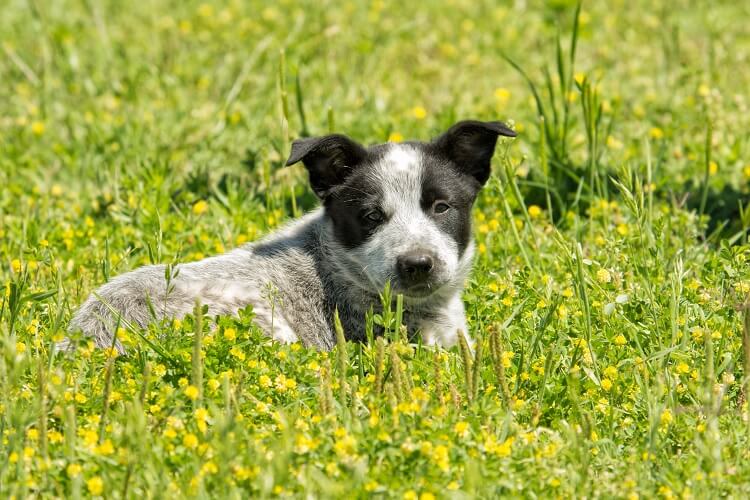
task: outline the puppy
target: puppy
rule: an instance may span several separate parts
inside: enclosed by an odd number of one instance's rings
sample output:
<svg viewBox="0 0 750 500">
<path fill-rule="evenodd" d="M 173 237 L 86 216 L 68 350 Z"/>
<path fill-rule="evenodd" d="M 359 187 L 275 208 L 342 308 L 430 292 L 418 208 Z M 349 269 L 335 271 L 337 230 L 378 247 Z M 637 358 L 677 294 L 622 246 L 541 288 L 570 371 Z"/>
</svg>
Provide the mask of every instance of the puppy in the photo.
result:
<svg viewBox="0 0 750 500">
<path fill-rule="evenodd" d="M 431 142 L 390 143 L 366 147 L 341 134 L 295 140 L 287 165 L 303 162 L 309 174 L 309 183 L 323 206 L 263 239 L 218 256 L 178 266 L 175 278 L 167 280 L 165 265 L 145 266 L 113 279 L 93 293 L 74 315 L 69 329 L 93 338 L 97 346 L 123 348 L 113 337 L 118 321 L 144 327 L 153 319 L 179 318 L 192 311 L 197 299 L 212 315 L 234 314 L 251 303 L 257 324 L 270 336 L 282 342 L 298 342 L 320 349 L 330 349 L 335 345 L 334 315 L 337 310 L 348 340 L 365 340 L 365 315 L 372 305 L 377 312 L 380 304 L 379 294 L 389 282 L 394 293 L 404 296 L 404 321 L 410 336 L 421 335 L 424 344 L 455 345 L 458 332 L 468 332 L 461 294 L 475 254 L 471 228 L 471 208 L 478 193 L 490 176 L 490 164 L 498 136 L 514 137 L 516 133 L 500 122 L 461 121 Z"/>
</svg>

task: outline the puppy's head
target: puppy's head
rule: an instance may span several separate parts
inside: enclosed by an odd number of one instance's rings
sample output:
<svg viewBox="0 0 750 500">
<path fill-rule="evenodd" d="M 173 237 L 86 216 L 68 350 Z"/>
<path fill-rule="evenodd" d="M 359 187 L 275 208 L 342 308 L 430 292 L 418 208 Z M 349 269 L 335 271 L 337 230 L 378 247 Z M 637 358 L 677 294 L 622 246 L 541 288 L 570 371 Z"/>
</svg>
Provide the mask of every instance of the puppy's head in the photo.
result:
<svg viewBox="0 0 750 500">
<path fill-rule="evenodd" d="M 499 135 L 514 137 L 516 133 L 499 122 L 461 121 L 431 142 L 387 143 L 366 148 L 342 134 L 295 140 L 287 165 L 302 161 L 309 172 L 310 184 L 322 201 L 333 228 L 331 244 L 341 248 L 335 254 L 346 262 L 345 273 L 373 292 L 381 291 L 389 280 L 395 291 L 414 301 L 422 300 L 440 290 L 461 285 L 471 261 L 471 208 L 478 192 L 489 178 L 491 160 Z"/>
</svg>

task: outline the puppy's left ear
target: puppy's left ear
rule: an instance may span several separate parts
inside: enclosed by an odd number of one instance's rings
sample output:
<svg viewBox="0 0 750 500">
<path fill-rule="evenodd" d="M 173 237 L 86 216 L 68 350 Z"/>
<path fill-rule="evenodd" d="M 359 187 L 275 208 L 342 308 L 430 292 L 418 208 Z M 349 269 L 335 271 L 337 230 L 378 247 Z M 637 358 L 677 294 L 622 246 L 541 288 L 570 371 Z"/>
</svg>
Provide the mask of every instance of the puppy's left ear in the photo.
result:
<svg viewBox="0 0 750 500">
<path fill-rule="evenodd" d="M 485 122 L 473 120 L 457 122 L 446 132 L 434 140 L 434 144 L 438 147 L 441 153 L 451 159 L 461 171 L 473 177 L 483 186 L 488 179 L 490 174 L 490 162 L 494 152 L 498 136 L 514 137 L 518 134 L 503 123 L 498 121 Z"/>
<path fill-rule="evenodd" d="M 286 163 L 287 166 L 302 161 L 308 171 L 311 186 L 313 190 L 321 199 L 325 199 L 335 187 L 343 182 L 366 156 L 367 152 L 363 146 L 342 134 L 333 134 L 325 136 L 300 139 L 293 142 L 290 155 Z"/>
</svg>

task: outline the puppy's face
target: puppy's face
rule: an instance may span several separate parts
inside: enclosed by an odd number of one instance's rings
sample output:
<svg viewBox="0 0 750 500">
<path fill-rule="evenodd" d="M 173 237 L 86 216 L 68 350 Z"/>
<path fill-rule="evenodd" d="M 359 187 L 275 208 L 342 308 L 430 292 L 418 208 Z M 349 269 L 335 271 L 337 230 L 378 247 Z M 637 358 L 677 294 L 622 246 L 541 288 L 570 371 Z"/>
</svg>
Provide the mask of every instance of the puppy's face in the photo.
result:
<svg viewBox="0 0 750 500">
<path fill-rule="evenodd" d="M 334 244 L 339 246 L 350 276 L 374 292 L 381 291 L 388 281 L 395 291 L 414 301 L 422 300 L 443 289 L 459 286 L 471 263 L 471 208 L 478 192 L 489 177 L 491 159 L 498 135 L 515 136 L 514 132 L 498 122 L 465 121 L 459 123 L 430 143 L 415 142 L 379 145 L 365 148 L 344 136 L 336 135 L 301 140 L 294 142 L 288 164 L 302 160 L 309 171 L 311 185 L 324 204 L 326 215 L 332 222 Z"/>
</svg>

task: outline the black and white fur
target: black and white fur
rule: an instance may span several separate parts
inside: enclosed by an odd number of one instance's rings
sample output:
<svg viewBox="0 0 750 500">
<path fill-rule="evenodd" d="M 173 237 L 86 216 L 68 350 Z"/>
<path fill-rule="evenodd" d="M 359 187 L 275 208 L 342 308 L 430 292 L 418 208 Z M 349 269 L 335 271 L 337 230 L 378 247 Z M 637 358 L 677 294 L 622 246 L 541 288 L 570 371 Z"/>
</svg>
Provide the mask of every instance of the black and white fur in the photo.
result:
<svg viewBox="0 0 750 500">
<path fill-rule="evenodd" d="M 208 307 L 210 315 L 233 314 L 252 303 L 258 325 L 274 338 L 284 342 L 298 342 L 321 349 L 331 349 L 335 342 L 333 315 L 337 309 L 348 339 L 364 340 L 365 313 L 380 304 L 379 294 L 390 281 L 394 293 L 404 294 L 405 320 L 410 335 L 421 334 L 424 344 L 454 345 L 459 331 L 468 333 L 461 293 L 475 254 L 471 228 L 471 209 L 478 192 L 490 176 L 490 163 L 499 135 L 514 137 L 515 133 L 500 122 L 461 121 L 431 142 L 387 143 L 366 148 L 342 134 L 295 140 L 287 165 L 303 162 L 309 173 L 311 187 L 321 200 L 323 206 L 263 239 L 218 256 L 178 266 L 179 272 L 168 286 L 163 265 L 146 266 L 117 277 L 97 290 L 78 310 L 70 325 L 71 332 L 80 330 L 104 348 L 113 344 L 113 330 L 119 319 L 144 328 L 153 319 L 180 317 L 192 311 L 196 300 Z"/>
</svg>

